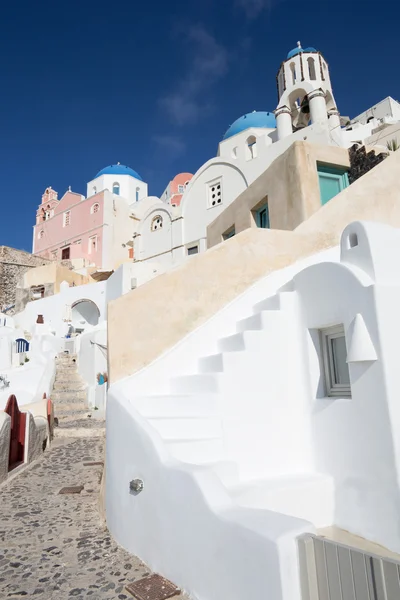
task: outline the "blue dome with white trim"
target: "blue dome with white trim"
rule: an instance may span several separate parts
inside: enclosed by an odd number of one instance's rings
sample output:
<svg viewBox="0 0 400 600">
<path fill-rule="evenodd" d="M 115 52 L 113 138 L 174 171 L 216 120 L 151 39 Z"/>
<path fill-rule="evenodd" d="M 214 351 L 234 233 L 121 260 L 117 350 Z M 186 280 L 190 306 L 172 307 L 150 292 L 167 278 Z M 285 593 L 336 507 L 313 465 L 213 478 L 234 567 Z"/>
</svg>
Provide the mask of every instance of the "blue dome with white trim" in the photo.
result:
<svg viewBox="0 0 400 600">
<path fill-rule="evenodd" d="M 272 112 L 254 111 L 254 112 L 246 114 L 235 121 L 227 130 L 223 138 L 225 140 L 249 128 L 263 128 L 276 129 L 276 120 L 274 115 Z"/>
<path fill-rule="evenodd" d="M 308 47 L 304 49 L 300 46 L 302 45 L 298 45 L 298 46 L 289 52 L 287 56 L 287 59 L 293 58 L 295 56 L 301 53 L 313 52 L 317 52 L 317 50 L 316 49 L 312 47 Z"/>
<path fill-rule="evenodd" d="M 95 178 L 99 177 L 103 175 L 129 175 L 141 181 L 143 181 L 141 176 L 135 171 L 129 167 L 118 163 L 116 164 L 107 166 L 97 173 Z"/>
</svg>

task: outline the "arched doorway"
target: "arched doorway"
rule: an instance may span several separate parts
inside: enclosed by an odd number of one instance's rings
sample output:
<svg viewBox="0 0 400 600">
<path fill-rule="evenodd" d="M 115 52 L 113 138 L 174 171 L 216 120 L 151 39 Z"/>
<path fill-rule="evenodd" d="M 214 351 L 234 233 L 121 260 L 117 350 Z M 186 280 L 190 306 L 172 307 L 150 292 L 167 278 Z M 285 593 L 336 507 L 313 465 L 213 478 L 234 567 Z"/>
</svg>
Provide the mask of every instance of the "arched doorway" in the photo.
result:
<svg viewBox="0 0 400 600">
<path fill-rule="evenodd" d="M 71 316 L 72 324 L 76 333 L 78 333 L 83 331 L 88 324 L 93 326 L 97 325 L 99 321 L 100 313 L 99 309 L 95 303 L 91 300 L 86 299 L 82 299 L 74 303 L 71 307 Z"/>
</svg>

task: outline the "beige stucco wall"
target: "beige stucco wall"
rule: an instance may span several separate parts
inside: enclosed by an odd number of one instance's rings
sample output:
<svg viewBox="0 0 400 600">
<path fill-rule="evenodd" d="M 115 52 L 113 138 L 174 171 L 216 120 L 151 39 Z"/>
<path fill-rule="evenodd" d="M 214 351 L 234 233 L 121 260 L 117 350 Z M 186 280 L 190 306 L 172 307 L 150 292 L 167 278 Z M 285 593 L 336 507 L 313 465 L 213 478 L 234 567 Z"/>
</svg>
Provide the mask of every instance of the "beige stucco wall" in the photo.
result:
<svg viewBox="0 0 400 600">
<path fill-rule="evenodd" d="M 330 238 L 318 235 L 298 236 L 292 232 L 251 228 L 204 253 L 194 256 L 179 267 L 156 278 L 108 304 L 108 345 L 110 382 L 114 382 L 132 374 L 150 363 L 192 331 L 202 324 L 256 281 L 270 272 L 284 267 L 303 257 L 330 246 Z"/>
<path fill-rule="evenodd" d="M 400 227 L 400 187 L 399 183 L 400 163 L 400 150 L 392 154 L 381 163 L 326 204 L 314 215 L 295 229 L 296 233 L 305 234 L 311 234 L 316 231 L 326 234 L 337 244 L 342 231 L 348 224 L 356 220 L 364 220 L 377 221 L 391 225 L 395 227 Z"/>
<path fill-rule="evenodd" d="M 400 169 L 400 151 L 398 151 L 338 195 L 293 231 L 266 230 L 257 228 L 249 228 L 230 239 L 187 261 L 179 267 L 160 276 L 127 294 L 111 302 L 108 309 L 108 341 L 110 380 L 114 382 L 130 375 L 149 364 L 216 313 L 256 281 L 267 274 L 291 264 L 308 255 L 338 244 L 343 230 L 349 223 L 358 220 L 371 220 L 386 223 L 400 228 L 400 186 L 398 181 Z"/>
<path fill-rule="evenodd" d="M 209 249 L 222 241 L 224 233 L 234 225 L 236 234 L 256 225 L 252 211 L 268 201 L 270 224 L 272 229 L 292 230 L 316 212 L 321 206 L 319 185 L 317 169 L 317 162 L 335 166 L 350 167 L 348 149 L 338 147 L 317 145 L 301 141 L 293 143 L 287 151 L 277 158 L 263 174 L 232 203 L 228 206 L 224 212 L 207 227 L 207 241 Z"/>
<path fill-rule="evenodd" d="M 26 289 L 36 286 L 52 283 L 54 284 L 54 293 L 58 293 L 60 289 L 60 285 L 62 281 L 66 281 L 70 284 L 75 283 L 75 285 L 82 285 L 93 281 L 90 277 L 79 274 L 63 266 L 53 262 L 49 264 L 31 269 L 25 273 L 23 281 L 23 287 Z"/>
</svg>

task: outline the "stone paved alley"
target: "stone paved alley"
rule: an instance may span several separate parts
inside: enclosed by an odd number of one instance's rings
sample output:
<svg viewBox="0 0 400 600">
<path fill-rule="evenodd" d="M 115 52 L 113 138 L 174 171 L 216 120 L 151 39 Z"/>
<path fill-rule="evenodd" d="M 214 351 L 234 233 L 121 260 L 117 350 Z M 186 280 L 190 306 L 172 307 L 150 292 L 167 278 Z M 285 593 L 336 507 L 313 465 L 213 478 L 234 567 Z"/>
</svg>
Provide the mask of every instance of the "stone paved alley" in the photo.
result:
<svg viewBox="0 0 400 600">
<path fill-rule="evenodd" d="M 0 487 L 0 599 L 38 598 L 45 600 L 89 599 L 94 600 L 124 600 L 132 597 L 125 589 L 126 584 L 149 573 L 148 568 L 138 559 L 130 555 L 114 542 L 105 528 L 100 525 L 98 502 L 102 466 L 83 466 L 84 462 L 103 461 L 104 438 L 85 438 L 75 439 L 61 438 L 36 462 Z M 63 486 L 85 485 L 81 494 L 62 495 L 58 493 Z M 174 598 L 183 600 L 187 596 L 181 595 Z"/>
</svg>

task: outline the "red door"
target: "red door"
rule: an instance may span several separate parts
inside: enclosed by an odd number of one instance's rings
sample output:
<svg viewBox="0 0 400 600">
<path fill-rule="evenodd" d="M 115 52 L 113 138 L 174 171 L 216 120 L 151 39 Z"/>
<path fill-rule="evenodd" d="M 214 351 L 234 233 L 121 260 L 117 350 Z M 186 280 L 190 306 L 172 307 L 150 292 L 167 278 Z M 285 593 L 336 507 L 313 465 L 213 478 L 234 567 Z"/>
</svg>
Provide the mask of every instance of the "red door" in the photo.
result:
<svg viewBox="0 0 400 600">
<path fill-rule="evenodd" d="M 11 419 L 10 452 L 9 450 L 9 470 L 11 470 L 20 464 L 24 462 L 25 431 L 26 425 L 26 413 L 21 413 L 15 395 L 11 395 L 8 400 L 6 405 L 5 412 L 10 415 Z"/>
</svg>

